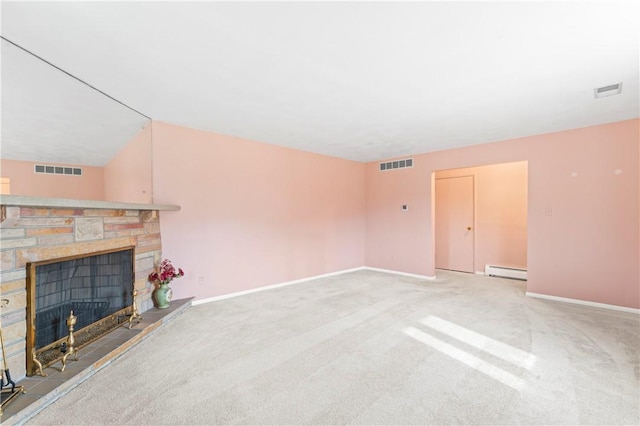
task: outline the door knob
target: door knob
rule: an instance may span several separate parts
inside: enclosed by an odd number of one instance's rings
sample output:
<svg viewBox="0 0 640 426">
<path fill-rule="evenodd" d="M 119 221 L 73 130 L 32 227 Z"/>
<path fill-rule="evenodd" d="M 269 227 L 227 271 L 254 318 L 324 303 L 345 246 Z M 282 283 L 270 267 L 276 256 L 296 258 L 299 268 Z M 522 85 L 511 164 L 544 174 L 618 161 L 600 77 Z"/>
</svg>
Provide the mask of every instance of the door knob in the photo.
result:
<svg viewBox="0 0 640 426">
<path fill-rule="evenodd" d="M 472 229 L 469 225 L 467 228 L 467 230 L 471 230 Z"/>
</svg>

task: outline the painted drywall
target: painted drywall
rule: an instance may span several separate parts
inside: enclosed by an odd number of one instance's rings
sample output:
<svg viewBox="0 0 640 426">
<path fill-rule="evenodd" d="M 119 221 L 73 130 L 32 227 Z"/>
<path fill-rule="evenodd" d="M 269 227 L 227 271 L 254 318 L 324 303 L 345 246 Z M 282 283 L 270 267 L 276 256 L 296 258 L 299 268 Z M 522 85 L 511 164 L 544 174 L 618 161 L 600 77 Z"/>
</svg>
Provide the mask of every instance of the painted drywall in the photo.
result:
<svg viewBox="0 0 640 426">
<path fill-rule="evenodd" d="M 46 164 L 67 167 L 81 167 L 83 171 L 81 176 L 48 174 L 34 173 L 34 162 L 0 159 L 0 176 L 10 179 L 11 195 L 33 196 L 63 198 L 91 200 L 104 200 L 104 177 L 103 168 L 99 167 L 64 164 Z"/>
<path fill-rule="evenodd" d="M 7 195 L 11 194 L 11 191 L 10 178 L 7 178 L 3 177 L 1 178 L 0 179 L 0 194 L 4 194 Z"/>
<path fill-rule="evenodd" d="M 475 185 L 474 202 L 474 266 L 476 272 L 483 272 L 486 264 L 500 266 L 527 269 L 527 161 L 494 165 L 438 171 L 434 174 L 436 178 L 447 178 L 463 176 L 473 176 Z M 434 226 L 438 227 L 437 219 Z"/>
<path fill-rule="evenodd" d="M 109 201 L 143 203 L 152 203 L 152 164 L 151 125 L 149 124 L 136 135 L 104 168 L 105 200 Z"/>
<path fill-rule="evenodd" d="M 528 272 L 527 291 L 542 294 L 635 308 L 640 308 L 639 233 L 639 174 L 639 119 L 413 156 L 415 167 L 380 173 L 377 162 L 366 164 L 366 265 L 434 277 L 433 174 L 439 170 L 528 160 L 527 262 Z M 411 211 L 404 213 L 400 210 L 400 204 L 408 204 Z"/>
<path fill-rule="evenodd" d="M 201 299 L 357 267 L 364 266 L 365 207 L 364 192 L 364 164 L 162 123 L 153 122 L 153 202 L 181 205 L 180 212 L 160 212 L 163 254 L 187 273 L 172 285 L 175 298 L 194 296 Z"/>
</svg>

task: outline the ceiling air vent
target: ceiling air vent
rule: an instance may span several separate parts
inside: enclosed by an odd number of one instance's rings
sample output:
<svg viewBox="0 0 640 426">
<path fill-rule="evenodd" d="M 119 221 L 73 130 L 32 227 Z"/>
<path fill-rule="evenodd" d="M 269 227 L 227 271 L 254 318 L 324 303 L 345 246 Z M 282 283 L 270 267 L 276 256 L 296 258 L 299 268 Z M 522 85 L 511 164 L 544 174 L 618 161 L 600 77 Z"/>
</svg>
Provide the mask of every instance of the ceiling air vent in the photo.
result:
<svg viewBox="0 0 640 426">
<path fill-rule="evenodd" d="M 385 171 L 389 170 L 405 168 L 409 167 L 413 167 L 413 158 L 408 158 L 410 159 L 397 160 L 386 162 L 380 163 L 379 168 L 380 171 Z"/>
<path fill-rule="evenodd" d="M 68 167 L 63 166 L 47 165 L 40 165 L 36 164 L 34 167 L 34 173 L 52 174 L 63 175 L 82 176 L 82 168 Z"/>
<path fill-rule="evenodd" d="M 594 89 L 594 95 L 595 99 L 620 94 L 622 89 L 622 82 L 615 84 L 606 86 Z"/>
</svg>

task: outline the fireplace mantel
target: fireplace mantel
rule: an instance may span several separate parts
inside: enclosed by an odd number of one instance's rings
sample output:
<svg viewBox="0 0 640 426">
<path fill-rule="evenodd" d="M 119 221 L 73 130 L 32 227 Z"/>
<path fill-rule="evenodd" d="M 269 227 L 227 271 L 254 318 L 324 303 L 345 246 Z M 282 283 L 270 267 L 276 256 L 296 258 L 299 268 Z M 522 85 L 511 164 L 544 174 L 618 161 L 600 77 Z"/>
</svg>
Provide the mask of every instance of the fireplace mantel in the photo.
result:
<svg viewBox="0 0 640 426">
<path fill-rule="evenodd" d="M 0 205 L 5 206 L 35 207 L 48 208 L 71 208 L 94 209 L 131 210 L 138 210 L 147 211 L 151 210 L 164 211 L 176 211 L 180 210 L 180 206 L 167 204 L 157 204 L 135 203 L 87 200 L 41 197 L 31 196 L 9 195 L 0 195 Z"/>
</svg>

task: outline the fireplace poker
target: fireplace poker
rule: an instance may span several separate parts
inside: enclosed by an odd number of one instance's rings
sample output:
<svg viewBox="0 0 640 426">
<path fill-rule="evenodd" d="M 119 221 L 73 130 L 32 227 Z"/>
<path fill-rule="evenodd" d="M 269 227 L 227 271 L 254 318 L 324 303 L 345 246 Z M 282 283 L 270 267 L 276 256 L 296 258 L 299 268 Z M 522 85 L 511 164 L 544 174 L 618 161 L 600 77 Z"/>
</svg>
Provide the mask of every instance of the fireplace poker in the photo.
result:
<svg viewBox="0 0 640 426">
<path fill-rule="evenodd" d="M 3 411 L 3 407 L 14 399 L 19 393 L 26 393 L 23 386 L 16 386 L 16 383 L 11 378 L 10 371 L 8 367 L 6 354 L 4 344 L 2 327 L 0 325 L 0 345 L 2 353 L 3 365 L 3 370 L 0 379 L 0 390 L 2 394 L 10 394 L 6 399 L 3 398 L 0 404 L 0 415 Z M 9 304 L 9 299 L 2 299 L 2 307 Z M 12 389 L 3 389 L 10 385 Z M 6 378 L 6 385 L 5 382 L 5 376 Z"/>
<path fill-rule="evenodd" d="M 11 392 L 14 392 L 16 384 L 11 378 L 10 372 L 7 364 L 7 360 L 6 355 L 3 338 L 2 327 L 0 327 L 0 346 L 2 351 L 3 367 L 3 374 L 0 380 L 1 388 L 3 388 L 7 385 L 11 385 Z M 2 299 L 2 306 L 8 305 L 9 301 L 8 299 Z M 7 382 L 5 386 L 4 379 L 6 376 Z"/>
</svg>

